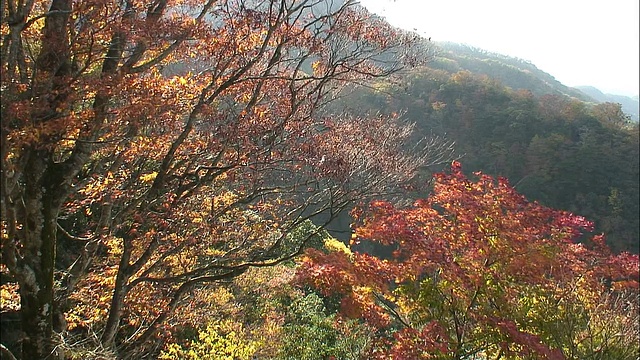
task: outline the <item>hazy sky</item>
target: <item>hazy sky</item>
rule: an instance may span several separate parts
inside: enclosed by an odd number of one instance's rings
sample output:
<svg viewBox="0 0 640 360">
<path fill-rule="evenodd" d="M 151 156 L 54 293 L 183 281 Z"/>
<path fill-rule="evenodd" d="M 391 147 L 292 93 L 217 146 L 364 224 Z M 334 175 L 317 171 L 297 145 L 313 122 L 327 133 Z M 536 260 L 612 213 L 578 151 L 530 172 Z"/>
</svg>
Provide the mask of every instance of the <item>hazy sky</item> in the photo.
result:
<svg viewBox="0 0 640 360">
<path fill-rule="evenodd" d="M 386 18 L 393 25 L 417 32 L 433 41 L 452 41 L 531 61 L 538 68 L 550 74 L 567 86 L 592 85 L 604 92 L 631 96 L 638 95 L 640 86 L 640 39 L 639 0 L 539 0 L 533 1 L 489 0 L 361 0 L 362 5 Z"/>
</svg>

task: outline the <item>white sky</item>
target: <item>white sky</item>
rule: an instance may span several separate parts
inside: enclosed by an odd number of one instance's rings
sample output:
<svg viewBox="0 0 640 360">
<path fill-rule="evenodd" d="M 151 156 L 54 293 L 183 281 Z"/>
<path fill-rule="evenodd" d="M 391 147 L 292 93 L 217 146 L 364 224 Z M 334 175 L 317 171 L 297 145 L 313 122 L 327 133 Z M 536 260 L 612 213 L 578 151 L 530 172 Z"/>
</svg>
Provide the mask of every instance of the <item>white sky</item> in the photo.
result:
<svg viewBox="0 0 640 360">
<path fill-rule="evenodd" d="M 632 96 L 640 93 L 640 19 L 639 0 L 538 0 L 534 1 L 496 0 L 360 0 L 371 11 L 385 17 L 391 24 L 409 30 L 414 30 L 433 41 L 449 41 L 462 43 L 494 52 L 531 61 L 538 68 L 550 74 L 567 86 L 591 85 L 606 93 Z"/>
</svg>

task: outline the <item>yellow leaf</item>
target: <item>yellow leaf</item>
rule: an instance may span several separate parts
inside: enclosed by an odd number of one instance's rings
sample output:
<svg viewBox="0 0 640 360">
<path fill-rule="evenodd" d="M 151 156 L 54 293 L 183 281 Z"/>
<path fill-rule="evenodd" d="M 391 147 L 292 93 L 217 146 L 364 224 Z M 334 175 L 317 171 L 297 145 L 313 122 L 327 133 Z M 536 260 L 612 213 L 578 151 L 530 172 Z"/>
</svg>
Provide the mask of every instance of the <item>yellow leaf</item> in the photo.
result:
<svg viewBox="0 0 640 360">
<path fill-rule="evenodd" d="M 141 181 L 146 183 L 155 180 L 156 176 L 157 176 L 157 172 L 152 172 L 152 173 L 141 175 L 140 178 Z"/>
</svg>

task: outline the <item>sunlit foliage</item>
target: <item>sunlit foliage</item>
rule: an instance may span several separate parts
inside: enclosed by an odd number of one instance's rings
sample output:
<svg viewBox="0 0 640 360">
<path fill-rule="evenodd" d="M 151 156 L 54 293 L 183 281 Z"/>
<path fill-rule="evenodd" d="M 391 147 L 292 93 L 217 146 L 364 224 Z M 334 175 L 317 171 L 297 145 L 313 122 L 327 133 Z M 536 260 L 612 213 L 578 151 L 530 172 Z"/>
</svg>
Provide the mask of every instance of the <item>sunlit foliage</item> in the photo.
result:
<svg viewBox="0 0 640 360">
<path fill-rule="evenodd" d="M 382 358 L 424 358 L 465 359 L 476 356 L 492 358 L 523 359 L 539 357 L 549 359 L 582 359 L 604 353 L 622 359 L 634 359 L 637 355 L 638 329 L 637 325 L 638 256 L 625 253 L 614 255 L 607 248 L 601 235 L 585 240 L 581 234 L 593 225 L 583 218 L 564 211 L 553 210 L 528 201 L 511 187 L 505 179 L 495 179 L 479 173 L 475 182 L 464 176 L 459 163 L 455 161 L 449 174 L 436 174 L 432 194 L 406 208 L 398 208 L 387 202 L 375 201 L 369 207 L 354 212 L 358 219 L 353 242 L 372 241 L 394 248 L 392 258 L 380 259 L 363 253 L 307 251 L 308 256 L 300 271 L 300 276 L 324 294 L 342 297 L 342 311 L 352 318 L 362 318 L 385 333 L 372 355 Z"/>
</svg>

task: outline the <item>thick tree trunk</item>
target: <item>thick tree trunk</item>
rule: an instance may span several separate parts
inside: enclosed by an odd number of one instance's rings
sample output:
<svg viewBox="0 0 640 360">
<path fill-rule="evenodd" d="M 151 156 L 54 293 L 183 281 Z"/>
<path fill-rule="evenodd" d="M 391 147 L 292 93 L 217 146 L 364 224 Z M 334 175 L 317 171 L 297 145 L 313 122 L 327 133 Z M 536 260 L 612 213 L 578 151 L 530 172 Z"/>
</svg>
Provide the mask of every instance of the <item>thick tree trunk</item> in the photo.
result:
<svg viewBox="0 0 640 360">
<path fill-rule="evenodd" d="M 24 337 L 22 343 L 22 359 L 41 359 L 54 358 L 53 327 L 54 301 L 54 272 L 58 207 L 51 192 L 51 184 L 47 184 L 47 154 L 40 151 L 32 150 L 26 167 L 30 171 L 25 175 L 24 212 L 24 242 L 23 255 L 18 265 L 20 270 L 19 276 L 21 304 L 21 317 L 22 329 Z"/>
<path fill-rule="evenodd" d="M 26 162 L 24 169 L 24 186 L 20 199 L 16 199 L 21 209 L 19 222 L 23 224 L 21 257 L 16 262 L 16 274 L 20 288 L 22 334 L 22 359 L 51 359 L 59 357 L 54 342 L 54 313 L 56 312 L 54 298 L 54 271 L 56 256 L 57 219 L 61 204 L 68 190 L 61 184 L 61 179 L 53 162 L 52 151 L 42 147 L 34 146 L 25 150 Z M 57 107 L 63 102 L 68 91 L 65 84 L 66 78 L 69 74 L 69 38 L 68 28 L 71 9 L 71 0 L 53 0 L 50 7 L 51 14 L 45 18 L 41 50 L 35 63 L 40 71 L 35 84 L 34 102 L 39 104 L 33 116 L 33 123 L 44 123 L 58 115 Z M 45 143 L 48 138 L 45 134 Z"/>
</svg>

